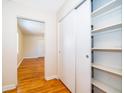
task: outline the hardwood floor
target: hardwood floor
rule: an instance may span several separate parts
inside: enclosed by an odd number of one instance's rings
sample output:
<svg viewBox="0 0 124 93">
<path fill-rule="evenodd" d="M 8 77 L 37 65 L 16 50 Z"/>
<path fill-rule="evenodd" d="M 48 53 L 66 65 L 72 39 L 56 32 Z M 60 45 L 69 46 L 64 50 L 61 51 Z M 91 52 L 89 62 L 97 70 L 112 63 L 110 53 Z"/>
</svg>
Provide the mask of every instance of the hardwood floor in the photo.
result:
<svg viewBox="0 0 124 93">
<path fill-rule="evenodd" d="M 18 83 L 17 90 L 13 90 L 4 92 L 5 93 L 70 93 L 66 87 L 58 80 L 55 79 L 53 80 L 46 81 L 44 78 L 44 60 L 43 58 L 39 58 L 37 59 L 24 59 L 18 70 Z"/>
</svg>

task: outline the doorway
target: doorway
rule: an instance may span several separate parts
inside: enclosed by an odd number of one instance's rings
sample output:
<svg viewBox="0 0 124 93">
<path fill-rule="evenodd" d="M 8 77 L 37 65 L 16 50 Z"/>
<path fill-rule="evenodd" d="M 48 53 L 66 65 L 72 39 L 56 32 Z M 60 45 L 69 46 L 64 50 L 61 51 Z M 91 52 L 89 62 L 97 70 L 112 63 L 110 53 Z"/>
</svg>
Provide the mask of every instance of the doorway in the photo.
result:
<svg viewBox="0 0 124 93">
<path fill-rule="evenodd" d="M 65 87 L 61 81 L 56 79 L 48 80 L 45 79 L 45 75 L 44 70 L 45 72 L 45 65 L 44 67 L 45 59 L 44 61 L 45 55 L 45 48 L 44 33 L 45 29 L 39 36 L 39 34 L 41 30 L 38 32 L 36 28 L 36 30 L 34 30 L 35 32 L 34 33 L 32 29 L 35 29 L 32 26 L 36 25 L 34 23 L 33 25 L 29 23 L 31 22 L 35 20 L 31 20 L 22 18 L 18 18 L 18 36 L 18 54 L 17 52 L 18 60 L 18 84 L 16 92 L 21 93 L 43 93 L 54 92 L 59 93 L 57 92 L 66 93 L 70 93 L 70 91 Z M 42 23 L 38 21 L 40 23 L 45 25 L 45 23 Z M 26 30 L 28 30 L 27 28 L 29 28 L 30 32 Z M 25 27 L 24 29 L 24 25 L 26 25 L 26 29 Z M 46 27 L 41 27 L 43 28 L 45 28 Z M 26 21 L 30 21 L 30 22 L 28 22 Z M 39 26 L 40 28 L 41 26 L 41 25 Z"/>
<path fill-rule="evenodd" d="M 33 85 L 37 85 L 40 80 L 44 79 L 44 68 L 45 48 L 44 34 L 45 30 L 45 23 L 40 21 L 24 18 L 18 17 L 17 20 L 17 25 L 18 29 L 17 38 L 18 39 L 17 42 L 18 46 L 17 53 L 18 60 L 17 58 L 18 70 L 18 90 L 24 92 L 28 89 L 33 87 Z M 30 88 L 26 88 L 25 90 L 25 87 L 29 87 Z M 20 87 L 23 88 L 23 89 L 20 89 Z M 31 81 L 29 82 L 26 81 Z M 32 82 L 33 83 L 29 83 L 31 82 Z"/>
</svg>

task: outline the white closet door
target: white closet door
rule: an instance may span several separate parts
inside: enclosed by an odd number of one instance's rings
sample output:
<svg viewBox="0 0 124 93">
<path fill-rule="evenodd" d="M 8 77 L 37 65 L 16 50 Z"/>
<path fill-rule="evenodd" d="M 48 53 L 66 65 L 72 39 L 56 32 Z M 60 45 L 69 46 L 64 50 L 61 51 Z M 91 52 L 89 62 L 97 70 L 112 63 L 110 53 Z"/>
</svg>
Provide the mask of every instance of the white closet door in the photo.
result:
<svg viewBox="0 0 124 93">
<path fill-rule="evenodd" d="M 62 80 L 65 85 L 69 88 L 72 93 L 75 93 L 75 35 L 74 20 L 75 12 L 73 11 L 62 20 L 61 24 L 62 28 L 61 26 L 62 36 Z"/>
<path fill-rule="evenodd" d="M 91 93 L 91 61 L 90 63 L 91 59 L 91 52 L 90 54 L 91 50 L 91 38 L 90 29 L 91 25 L 90 8 L 90 0 L 86 0 L 76 11 L 76 27 L 77 31 L 76 29 L 77 35 L 77 54 L 76 69 L 76 93 Z"/>
<path fill-rule="evenodd" d="M 58 25 L 58 76 L 61 81 L 62 79 L 62 31 L 63 27 L 61 26 L 63 26 L 61 21 Z"/>
</svg>

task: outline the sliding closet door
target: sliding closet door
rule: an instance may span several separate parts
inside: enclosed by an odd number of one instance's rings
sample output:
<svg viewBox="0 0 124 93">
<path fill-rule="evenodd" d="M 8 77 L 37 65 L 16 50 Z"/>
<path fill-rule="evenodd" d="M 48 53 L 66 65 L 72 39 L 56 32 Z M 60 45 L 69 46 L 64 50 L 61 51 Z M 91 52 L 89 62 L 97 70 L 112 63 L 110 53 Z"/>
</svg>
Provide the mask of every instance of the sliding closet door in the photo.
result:
<svg viewBox="0 0 124 93">
<path fill-rule="evenodd" d="M 75 53 L 76 55 L 75 50 L 75 33 L 74 22 L 75 24 L 74 20 L 75 12 L 73 11 L 65 17 L 61 22 L 60 24 L 62 39 L 62 80 L 65 85 L 69 88 L 72 93 L 75 93 L 75 55 L 76 57 Z"/>
<path fill-rule="evenodd" d="M 90 40 L 91 36 L 90 31 L 91 23 L 90 18 L 91 20 L 90 15 L 90 0 L 86 0 L 77 10 L 76 8 L 76 24 L 77 40 L 77 54 L 76 69 L 76 93 L 91 93 L 91 83 L 90 85 L 91 81 L 91 56 L 90 58 L 91 54 L 91 38 Z"/>
<path fill-rule="evenodd" d="M 62 79 L 62 22 L 59 22 L 58 25 L 58 77 L 61 81 Z"/>
<path fill-rule="evenodd" d="M 60 53 L 59 55 L 61 56 L 59 61 L 60 61 L 59 66 L 61 74 L 60 73 L 60 78 L 63 82 L 70 90 L 73 93 L 91 93 L 91 52 L 91 37 L 90 30 L 91 32 L 90 26 L 91 28 L 90 15 L 90 0 L 86 0 L 81 6 L 71 12 L 60 22 L 59 26 L 60 30 L 59 35 L 60 39 L 59 41 L 61 42 L 59 47 L 60 49 Z"/>
</svg>

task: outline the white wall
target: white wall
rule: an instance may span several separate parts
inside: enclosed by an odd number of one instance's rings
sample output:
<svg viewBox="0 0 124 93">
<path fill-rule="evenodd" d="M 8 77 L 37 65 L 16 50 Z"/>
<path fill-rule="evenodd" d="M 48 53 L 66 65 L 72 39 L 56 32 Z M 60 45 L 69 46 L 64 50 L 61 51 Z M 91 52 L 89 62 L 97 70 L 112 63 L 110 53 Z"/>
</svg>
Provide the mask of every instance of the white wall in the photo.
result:
<svg viewBox="0 0 124 93">
<path fill-rule="evenodd" d="M 24 58 L 31 58 L 44 57 L 44 55 L 45 49 L 44 51 L 45 48 L 44 43 L 45 45 L 44 38 L 41 34 L 40 36 L 36 35 L 24 35 Z"/>
<path fill-rule="evenodd" d="M 17 17 L 22 17 L 37 20 L 46 22 L 45 23 L 45 78 L 49 79 L 48 78 L 56 76 L 57 72 L 56 66 L 57 62 L 57 54 L 56 33 L 56 14 L 54 14 L 50 13 L 50 14 L 45 12 L 41 10 L 37 10 L 31 7 L 27 7 L 20 4 L 15 3 L 14 1 L 8 0 L 3 0 L 3 39 L 2 37 L 3 41 L 3 52 L 2 50 L 3 56 L 2 55 L 3 62 L 2 66 L 3 68 L 3 72 L 2 76 L 3 80 L 3 89 L 7 88 L 7 86 L 11 86 L 12 87 L 17 85 Z"/>
<path fill-rule="evenodd" d="M 24 36 L 22 32 L 21 31 L 21 30 L 17 24 L 18 33 L 18 38 L 16 39 L 18 39 L 17 43 L 18 43 L 17 47 L 18 47 L 17 51 L 18 51 L 17 55 L 18 59 L 17 57 L 18 60 L 17 61 L 18 67 L 19 65 L 22 61 L 24 56 Z"/>
<path fill-rule="evenodd" d="M 6 88 L 6 86 L 12 85 L 11 86 L 15 87 L 15 86 L 17 83 L 17 35 L 16 37 L 17 33 L 17 28 L 16 19 L 14 15 L 14 13 L 12 13 L 12 10 L 8 4 L 6 3 L 7 4 L 3 4 L 3 30 L 2 37 L 3 35 L 2 40 L 3 40 L 2 43 L 2 48 L 3 46 L 2 53 L 2 78 L 3 90 L 5 90 Z M 5 87 L 5 89 L 3 88 Z"/>
</svg>

